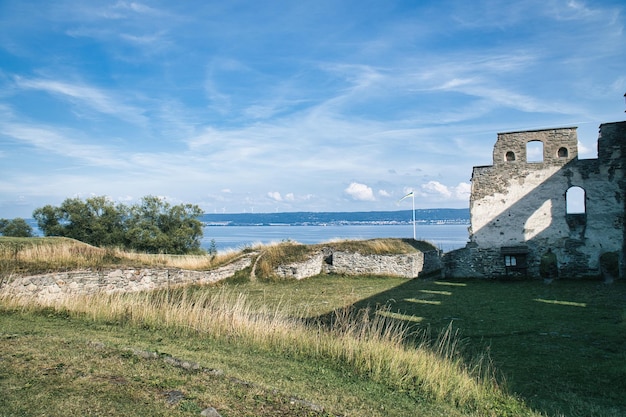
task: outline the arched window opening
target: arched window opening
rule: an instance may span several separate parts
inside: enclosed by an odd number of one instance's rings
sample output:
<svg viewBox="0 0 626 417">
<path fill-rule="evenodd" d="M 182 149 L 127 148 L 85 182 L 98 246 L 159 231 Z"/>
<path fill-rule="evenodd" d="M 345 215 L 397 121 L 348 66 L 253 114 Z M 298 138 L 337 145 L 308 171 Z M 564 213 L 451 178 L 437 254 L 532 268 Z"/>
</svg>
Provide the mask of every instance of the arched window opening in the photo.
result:
<svg viewBox="0 0 626 417">
<path fill-rule="evenodd" d="M 557 152 L 558 158 L 567 158 L 568 156 L 568 152 L 567 148 L 563 147 L 562 147 L 558 149 L 558 154 Z"/>
<path fill-rule="evenodd" d="M 566 214 L 582 214 L 586 213 L 585 195 L 585 191 L 582 187 L 574 186 L 567 190 L 566 195 Z"/>
<path fill-rule="evenodd" d="M 526 152 L 527 156 L 526 158 L 528 163 L 543 162 L 543 142 L 539 141 L 531 141 L 527 143 Z"/>
<path fill-rule="evenodd" d="M 508 162 L 515 161 L 516 159 L 515 153 L 511 151 L 508 151 L 505 156 L 505 160 Z"/>
</svg>

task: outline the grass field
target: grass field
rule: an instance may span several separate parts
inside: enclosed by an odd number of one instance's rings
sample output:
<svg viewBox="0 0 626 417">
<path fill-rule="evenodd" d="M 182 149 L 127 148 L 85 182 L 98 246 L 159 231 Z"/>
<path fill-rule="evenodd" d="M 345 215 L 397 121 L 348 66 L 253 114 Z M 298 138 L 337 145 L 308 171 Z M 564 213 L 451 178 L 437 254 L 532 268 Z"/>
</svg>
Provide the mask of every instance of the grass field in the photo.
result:
<svg viewBox="0 0 626 417">
<path fill-rule="evenodd" d="M 625 308 L 626 283 L 618 281 L 608 286 L 598 281 L 557 280 L 548 286 L 539 281 L 443 280 L 372 277 L 321 276 L 301 281 L 248 281 L 240 278 L 215 286 L 108 299 L 78 300 L 55 307 L 25 307 L 5 298 L 0 303 L 0 416 L 125 415 L 198 415 L 203 408 L 213 406 L 224 416 L 407 416 L 490 416 L 511 415 L 584 416 L 626 416 Z M 201 368 L 186 366 L 171 358 L 185 359 Z M 424 368 L 417 367 L 417 357 L 429 360 Z M 224 315 L 222 322 L 210 321 Z"/>
</svg>

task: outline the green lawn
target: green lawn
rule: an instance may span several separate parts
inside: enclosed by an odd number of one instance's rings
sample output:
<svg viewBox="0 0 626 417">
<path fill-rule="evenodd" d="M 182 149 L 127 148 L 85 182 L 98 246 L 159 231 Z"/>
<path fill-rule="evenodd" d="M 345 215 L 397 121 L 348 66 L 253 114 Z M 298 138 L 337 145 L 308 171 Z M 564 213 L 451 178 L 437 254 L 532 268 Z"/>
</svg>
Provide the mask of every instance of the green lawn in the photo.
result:
<svg viewBox="0 0 626 417">
<path fill-rule="evenodd" d="M 375 278 L 320 277 L 306 281 L 274 283 L 271 287 L 260 284 L 248 284 L 239 288 L 263 303 L 282 303 L 295 311 L 306 309 L 310 315 L 324 316 L 330 308 L 353 305 L 355 309 L 388 305 L 390 315 L 411 325 L 417 330 L 429 332 L 434 335 L 452 325 L 459 333 L 461 349 L 468 360 L 487 350 L 501 380 L 510 391 L 518 395 L 535 409 L 548 415 L 583 416 L 626 416 L 626 283 L 619 281 L 610 285 L 597 281 L 558 280 L 549 285 L 537 280 L 521 281 L 466 280 L 454 281 L 385 279 Z"/>
<path fill-rule="evenodd" d="M 196 415 L 210 404 L 224 416 L 318 416 L 331 415 L 360 416 L 456 416 L 473 414 L 448 404 L 437 404 L 374 382 L 339 363 L 285 356 L 278 352 L 259 350 L 204 335 L 101 322 L 44 311 L 35 314 L 0 309 L 0 416 L 37 415 Z M 620 281 L 610 285 L 589 281 L 556 281 L 548 286 L 539 281 L 508 282 L 479 280 L 447 281 L 369 277 L 322 276 L 302 281 L 264 282 L 225 284 L 226 290 L 246 294 L 251 303 L 281 309 L 308 320 L 327 319 L 333 309 L 384 306 L 381 313 L 407 324 L 416 332 L 435 335 L 451 326 L 458 332 L 460 352 L 468 363 L 488 350 L 501 383 L 535 410 L 550 416 L 626 416 L 626 375 L 624 319 L 626 295 L 626 284 Z M 193 361 L 208 369 L 219 369 L 223 374 L 181 369 L 163 360 L 169 355 Z M 159 352 L 159 359 L 145 359 L 130 352 L 128 348 Z M 198 288 L 194 291 L 224 291 L 224 286 Z M 167 401 L 179 391 L 184 395 L 176 402 Z M 323 407 L 325 411 L 318 411 L 307 402 Z"/>
</svg>

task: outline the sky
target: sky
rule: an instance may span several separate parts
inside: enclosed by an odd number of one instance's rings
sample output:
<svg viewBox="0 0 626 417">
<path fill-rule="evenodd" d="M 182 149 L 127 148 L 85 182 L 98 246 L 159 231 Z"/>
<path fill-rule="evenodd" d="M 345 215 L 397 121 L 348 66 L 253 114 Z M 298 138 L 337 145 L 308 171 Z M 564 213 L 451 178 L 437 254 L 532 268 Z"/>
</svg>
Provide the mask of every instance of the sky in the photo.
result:
<svg viewBox="0 0 626 417">
<path fill-rule="evenodd" d="M 498 132 L 578 126 L 579 158 L 595 158 L 599 124 L 626 120 L 626 5 L 622 0 L 432 1 L 357 0 L 153 1 L 56 0 L 0 1 L 0 218 L 31 217 L 34 209 L 75 197 L 107 196 L 113 201 L 131 205 L 148 195 L 163 197 L 171 204 L 194 203 L 208 213 L 319 211 L 387 211 L 411 209 L 411 199 L 397 201 L 413 190 L 416 208 L 468 208 L 472 166 L 490 165 Z"/>
</svg>

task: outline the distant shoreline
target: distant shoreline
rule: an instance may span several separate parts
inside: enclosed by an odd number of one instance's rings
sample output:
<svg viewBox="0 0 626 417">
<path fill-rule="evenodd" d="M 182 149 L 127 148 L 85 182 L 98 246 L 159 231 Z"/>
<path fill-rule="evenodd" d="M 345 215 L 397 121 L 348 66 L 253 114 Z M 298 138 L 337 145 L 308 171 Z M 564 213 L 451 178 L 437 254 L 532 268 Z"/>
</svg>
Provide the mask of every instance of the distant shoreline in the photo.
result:
<svg viewBox="0 0 626 417">
<path fill-rule="evenodd" d="M 404 225 L 413 223 L 413 210 L 408 210 L 395 211 L 349 212 L 293 212 L 271 213 L 206 213 L 199 218 L 205 226 L 286 226 L 290 225 L 307 226 L 321 226 L 330 225 L 334 226 L 349 225 Z M 469 224 L 470 220 L 469 209 L 415 209 L 415 223 L 424 225 Z"/>
</svg>

